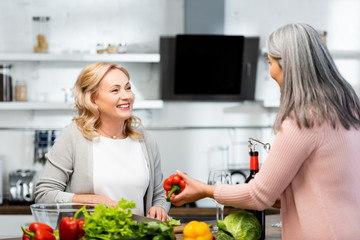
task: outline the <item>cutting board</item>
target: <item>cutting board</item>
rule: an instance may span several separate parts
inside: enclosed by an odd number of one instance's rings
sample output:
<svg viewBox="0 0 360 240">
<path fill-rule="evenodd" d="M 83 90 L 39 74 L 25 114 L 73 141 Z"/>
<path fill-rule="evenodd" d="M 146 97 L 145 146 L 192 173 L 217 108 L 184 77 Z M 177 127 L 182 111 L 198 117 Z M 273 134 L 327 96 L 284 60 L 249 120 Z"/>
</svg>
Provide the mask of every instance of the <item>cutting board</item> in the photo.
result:
<svg viewBox="0 0 360 240">
<path fill-rule="evenodd" d="M 174 230 L 175 234 L 180 233 L 182 233 L 187 224 L 185 223 L 180 224 L 182 225 L 174 226 Z"/>
</svg>

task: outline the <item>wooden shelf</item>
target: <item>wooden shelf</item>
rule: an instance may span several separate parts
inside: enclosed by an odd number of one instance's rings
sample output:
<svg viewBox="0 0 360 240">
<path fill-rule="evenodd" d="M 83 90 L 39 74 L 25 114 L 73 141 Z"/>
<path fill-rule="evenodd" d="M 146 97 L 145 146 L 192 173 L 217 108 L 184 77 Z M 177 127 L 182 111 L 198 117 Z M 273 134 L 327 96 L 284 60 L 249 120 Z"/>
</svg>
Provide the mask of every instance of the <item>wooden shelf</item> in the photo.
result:
<svg viewBox="0 0 360 240">
<path fill-rule="evenodd" d="M 59 102 L 0 102 L 0 111 L 3 110 L 71 110 L 75 107 L 73 103 Z M 163 108 L 163 101 L 161 100 L 136 100 L 133 108 L 134 110 L 139 109 L 159 109 Z"/>
<path fill-rule="evenodd" d="M 0 62 L 11 62 L 40 61 L 57 62 L 61 61 L 72 62 L 98 62 L 102 61 L 117 62 L 137 62 L 156 63 L 160 62 L 160 54 L 156 53 L 135 53 L 113 54 L 70 54 L 34 53 L 0 53 Z"/>
</svg>

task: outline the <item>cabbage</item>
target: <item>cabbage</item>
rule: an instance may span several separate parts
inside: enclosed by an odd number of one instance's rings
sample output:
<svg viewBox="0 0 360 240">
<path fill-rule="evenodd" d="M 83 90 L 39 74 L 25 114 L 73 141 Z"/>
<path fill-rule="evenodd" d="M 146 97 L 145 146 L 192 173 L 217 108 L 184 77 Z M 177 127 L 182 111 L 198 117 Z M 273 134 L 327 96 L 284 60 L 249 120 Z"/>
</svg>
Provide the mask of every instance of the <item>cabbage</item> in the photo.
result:
<svg viewBox="0 0 360 240">
<path fill-rule="evenodd" d="M 217 238 L 219 240 L 258 240 L 261 236 L 262 232 L 261 230 L 261 226 L 255 215 L 249 212 L 245 211 L 238 211 L 228 215 L 224 220 L 217 220 L 218 231 Z"/>
</svg>

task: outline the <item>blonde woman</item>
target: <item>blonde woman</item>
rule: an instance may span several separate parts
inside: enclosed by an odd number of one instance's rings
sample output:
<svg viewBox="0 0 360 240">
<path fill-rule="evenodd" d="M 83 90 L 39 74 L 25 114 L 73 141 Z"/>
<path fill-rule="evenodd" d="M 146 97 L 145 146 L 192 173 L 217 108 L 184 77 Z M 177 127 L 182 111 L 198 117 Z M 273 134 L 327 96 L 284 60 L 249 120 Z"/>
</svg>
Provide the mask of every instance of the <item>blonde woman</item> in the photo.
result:
<svg viewBox="0 0 360 240">
<path fill-rule="evenodd" d="M 168 217 L 169 204 L 165 200 L 165 193 L 162 186 L 162 175 L 160 157 L 156 143 L 142 127 L 140 119 L 132 115 L 134 95 L 131 89 L 130 77 L 128 72 L 124 67 L 109 63 L 95 63 L 84 68 L 77 79 L 74 89 L 75 102 L 78 113 L 73 122 L 64 129 L 47 155 L 47 161 L 41 177 L 36 186 L 35 199 L 36 203 L 68 202 L 103 203 L 114 206 L 123 198 L 134 201 L 136 205 L 133 213 L 165 221 Z"/>
</svg>

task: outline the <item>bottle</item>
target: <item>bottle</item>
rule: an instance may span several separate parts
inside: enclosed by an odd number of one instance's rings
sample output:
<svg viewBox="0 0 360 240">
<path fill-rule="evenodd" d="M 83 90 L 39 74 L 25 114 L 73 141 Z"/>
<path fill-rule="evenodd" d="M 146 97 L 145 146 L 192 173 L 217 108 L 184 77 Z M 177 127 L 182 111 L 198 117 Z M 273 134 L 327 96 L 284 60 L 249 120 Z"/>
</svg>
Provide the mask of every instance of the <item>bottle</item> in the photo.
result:
<svg viewBox="0 0 360 240">
<path fill-rule="evenodd" d="M 250 175 L 246 178 L 245 183 L 249 183 L 255 176 L 255 174 L 259 171 L 258 156 L 258 152 L 256 151 L 251 151 L 249 152 L 250 156 Z M 253 213 L 256 217 L 261 225 L 262 230 L 262 234 L 260 238 L 258 239 L 263 240 L 265 239 L 265 210 L 261 211 L 251 210 L 246 210 L 249 212 Z"/>
<path fill-rule="evenodd" d="M 12 93 L 12 78 L 10 73 L 12 65 L 8 64 L 0 64 L 0 102 L 5 101 L 11 101 L 13 100 Z"/>
</svg>

